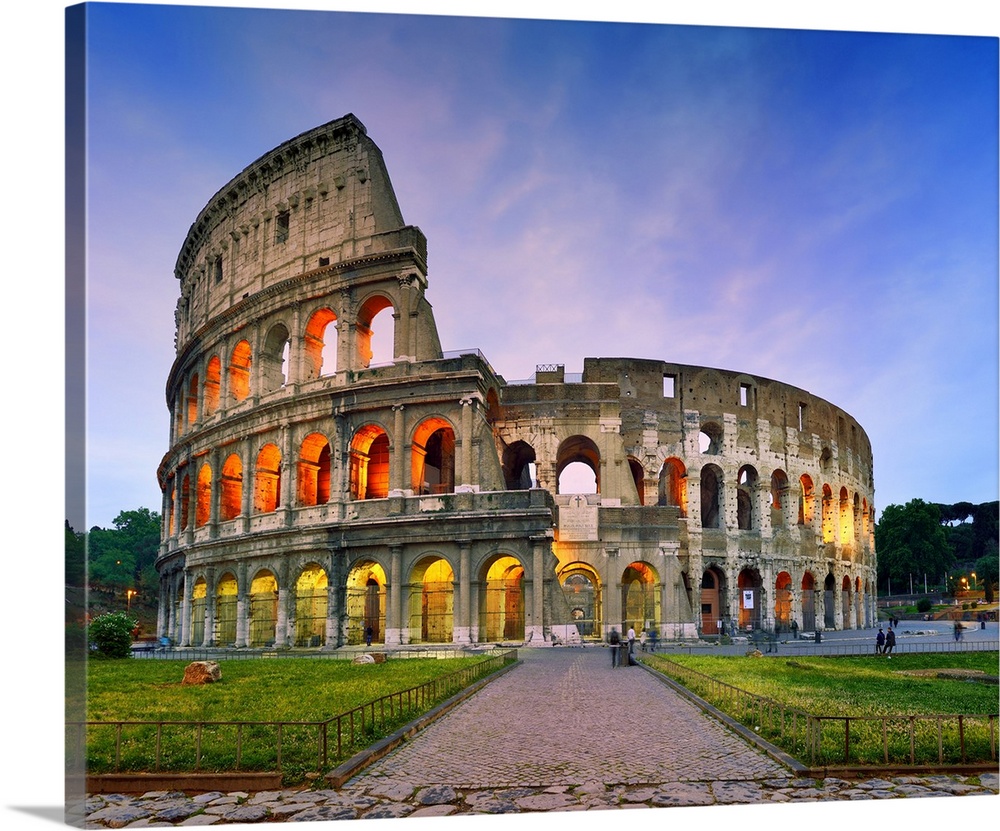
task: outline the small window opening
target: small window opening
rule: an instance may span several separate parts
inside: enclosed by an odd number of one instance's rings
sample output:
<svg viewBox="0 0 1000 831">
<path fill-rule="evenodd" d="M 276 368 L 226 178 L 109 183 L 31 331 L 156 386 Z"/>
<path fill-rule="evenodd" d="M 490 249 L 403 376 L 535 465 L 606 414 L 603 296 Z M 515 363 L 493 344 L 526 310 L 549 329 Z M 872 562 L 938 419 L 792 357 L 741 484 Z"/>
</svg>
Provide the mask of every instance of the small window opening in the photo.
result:
<svg viewBox="0 0 1000 831">
<path fill-rule="evenodd" d="M 329 257 L 319 257 L 319 266 L 324 267 L 329 265 L 330 261 Z"/>
<path fill-rule="evenodd" d="M 275 244 L 283 243 L 288 240 L 289 235 L 290 215 L 288 211 L 283 211 L 277 214 L 275 221 Z"/>
<path fill-rule="evenodd" d="M 663 398 L 675 398 L 675 388 L 676 376 L 672 375 L 663 375 Z"/>
<path fill-rule="evenodd" d="M 223 264 L 221 255 L 215 257 L 213 267 L 214 279 L 217 284 L 223 281 Z"/>
<path fill-rule="evenodd" d="M 740 405 L 745 407 L 750 405 L 751 395 L 751 387 L 747 384 L 740 384 L 739 393 L 739 401 Z"/>
<path fill-rule="evenodd" d="M 805 425 L 805 417 L 806 405 L 803 403 L 799 403 L 798 408 L 798 428 L 800 431 L 804 429 Z"/>
</svg>

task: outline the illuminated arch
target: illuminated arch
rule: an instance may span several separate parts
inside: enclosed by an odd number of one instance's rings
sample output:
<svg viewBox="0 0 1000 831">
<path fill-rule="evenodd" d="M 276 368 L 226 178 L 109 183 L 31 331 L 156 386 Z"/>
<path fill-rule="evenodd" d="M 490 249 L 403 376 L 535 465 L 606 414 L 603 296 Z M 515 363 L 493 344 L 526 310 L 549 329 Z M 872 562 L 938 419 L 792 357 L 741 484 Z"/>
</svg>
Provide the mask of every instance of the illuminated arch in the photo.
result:
<svg viewBox="0 0 1000 831">
<path fill-rule="evenodd" d="M 842 487 L 839 494 L 840 542 L 842 546 L 852 546 L 854 539 L 854 527 L 853 510 L 847 487 Z"/>
<path fill-rule="evenodd" d="M 815 629 L 816 625 L 815 584 L 815 579 L 810 571 L 805 571 L 801 582 L 802 604 L 802 626 L 804 630 L 811 631 Z"/>
<path fill-rule="evenodd" d="M 581 435 L 574 435 L 562 441 L 558 448 L 556 460 L 557 493 L 600 493 L 600 452 L 595 442 L 588 437 Z M 564 480 L 563 475 L 568 469 L 575 466 L 587 467 L 593 475 L 593 488 L 590 484 L 589 475 L 579 478 L 572 472 Z M 582 484 L 571 485 L 570 482 L 577 482 Z M 564 487 L 571 487 L 568 492 Z"/>
<path fill-rule="evenodd" d="M 261 365 L 260 377 L 262 392 L 267 393 L 274 392 L 284 387 L 288 379 L 288 363 L 290 344 L 290 336 L 288 328 L 282 323 L 277 323 L 269 329 L 260 355 Z"/>
<path fill-rule="evenodd" d="M 220 516 L 223 521 L 233 520 L 242 513 L 243 479 L 242 462 L 239 456 L 235 453 L 228 456 L 223 465 L 221 478 L 220 509 Z"/>
<path fill-rule="evenodd" d="M 789 488 L 788 478 L 784 470 L 776 469 L 771 474 L 769 495 L 771 514 L 771 527 L 783 527 L 785 523 L 785 505 Z"/>
<path fill-rule="evenodd" d="M 180 523 L 180 532 L 186 531 L 190 526 L 191 486 L 190 476 L 186 470 L 182 477 L 181 494 Z"/>
<path fill-rule="evenodd" d="M 200 383 L 198 373 L 193 373 L 189 382 L 187 399 L 186 403 L 187 417 L 187 429 L 190 430 L 194 428 L 197 422 L 198 414 L 198 396 Z"/>
<path fill-rule="evenodd" d="M 432 643 L 447 643 L 452 641 L 453 633 L 454 589 L 454 574 L 451 564 L 444 558 L 432 555 L 421 559 L 413 566 L 409 583 L 412 587 L 410 598 L 409 628 L 411 642 Z"/>
<path fill-rule="evenodd" d="M 337 316 L 329 307 L 323 307 L 312 314 L 306 327 L 304 338 L 304 349 L 306 381 L 322 376 L 334 374 L 337 370 L 337 337 L 336 326 Z M 333 324 L 331 337 L 331 324 Z"/>
<path fill-rule="evenodd" d="M 627 461 L 632 479 L 635 486 L 640 506 L 645 504 L 645 472 L 642 463 L 633 456 L 629 455 Z"/>
<path fill-rule="evenodd" d="M 432 417 L 421 422 L 414 434 L 411 446 L 411 483 L 415 494 L 430 494 L 453 493 L 455 483 L 455 432 L 449 421 L 440 417 Z"/>
<path fill-rule="evenodd" d="M 631 626 L 638 632 L 654 628 L 658 630 L 660 623 L 660 598 L 658 588 L 659 579 L 657 571 L 649 564 L 641 561 L 634 561 L 625 568 L 622 574 L 622 624 L 624 632 Z"/>
<path fill-rule="evenodd" d="M 384 295 L 376 294 L 365 300 L 359 309 L 356 324 L 356 353 L 360 368 L 368 368 L 376 352 L 387 361 L 392 361 L 394 356 L 394 336 L 391 311 L 387 314 L 380 314 L 387 309 L 392 310 L 392 301 Z M 389 324 L 384 327 L 388 332 L 387 336 L 379 326 L 379 332 L 375 332 L 374 319 L 379 316 L 379 324 L 388 316 Z"/>
<path fill-rule="evenodd" d="M 841 613 L 844 630 L 852 628 L 851 613 L 850 615 L 852 597 L 851 596 L 852 583 L 851 579 L 848 575 L 844 575 L 841 586 Z"/>
<path fill-rule="evenodd" d="M 230 359 L 229 374 L 229 393 L 235 403 L 245 400 L 249 396 L 250 388 L 250 373 L 252 361 L 250 344 L 245 340 L 241 340 L 234 348 Z"/>
<path fill-rule="evenodd" d="M 278 600 L 278 583 L 273 573 L 265 568 L 256 574 L 251 582 L 249 604 L 249 647 L 271 646 L 275 644 Z"/>
<path fill-rule="evenodd" d="M 295 645 L 302 647 L 314 647 L 323 646 L 326 641 L 326 624 L 328 609 L 328 577 L 326 571 L 316 563 L 309 563 L 304 567 L 295 584 Z"/>
<path fill-rule="evenodd" d="M 354 565 L 347 577 L 347 644 L 354 645 L 365 643 L 365 632 L 367 627 L 371 627 L 373 644 L 384 642 L 386 589 L 387 580 L 383 567 L 375 561 L 365 560 Z"/>
<path fill-rule="evenodd" d="M 195 502 L 195 523 L 196 527 L 204 526 L 210 521 L 211 511 L 212 479 L 212 469 L 208 463 L 204 463 L 199 470 L 197 482 Z"/>
<path fill-rule="evenodd" d="M 487 561 L 481 571 L 480 584 L 480 640 L 489 642 L 520 641 L 524 639 L 525 621 L 524 586 L 524 567 L 517 558 L 508 554 L 499 554 Z"/>
<path fill-rule="evenodd" d="M 723 614 L 726 606 L 724 593 L 725 585 L 725 576 L 721 569 L 714 565 L 704 570 L 702 575 L 700 596 L 701 610 L 701 627 L 703 635 L 722 635 Z"/>
<path fill-rule="evenodd" d="M 199 646 L 204 643 L 205 635 L 205 621 L 207 598 L 207 583 L 203 577 L 198 577 L 192 586 L 190 628 L 190 645 Z"/>
<path fill-rule="evenodd" d="M 799 480 L 799 487 L 798 516 L 797 525 L 809 525 L 813 522 L 815 511 L 815 498 L 813 481 L 807 474 L 803 474 Z"/>
<path fill-rule="evenodd" d="M 281 503 L 280 481 L 281 475 L 281 454 L 276 445 L 268 443 L 262 448 L 257 458 L 254 483 L 254 510 L 258 513 L 274 512 Z"/>
<path fill-rule="evenodd" d="M 576 625 L 578 632 L 582 638 L 600 638 L 602 631 L 602 598 L 600 578 L 595 569 L 588 564 L 576 562 L 569 565 L 559 571 L 558 578 L 570 622 Z"/>
<path fill-rule="evenodd" d="M 358 500 L 384 498 L 388 496 L 390 476 L 390 448 L 388 434 L 379 425 L 369 424 L 358 429 L 352 439 L 350 451 L 350 493 L 352 498 Z"/>
<path fill-rule="evenodd" d="M 328 503 L 330 495 L 331 467 L 331 448 L 325 436 L 319 433 L 312 433 L 303 440 L 300 450 L 300 457 L 298 461 L 298 483 L 297 504 L 303 506 L 313 506 Z"/>
<path fill-rule="evenodd" d="M 664 460 L 659 473 L 657 505 L 678 506 L 681 517 L 687 517 L 687 471 L 683 462 L 674 456 Z"/>
<path fill-rule="evenodd" d="M 204 416 L 207 418 L 215 413 L 218 409 L 220 399 L 221 383 L 221 361 L 218 355 L 213 355 L 208 362 L 203 388 L 203 404 Z"/>
<path fill-rule="evenodd" d="M 835 541 L 835 508 L 832 490 L 829 485 L 824 484 L 822 492 L 822 539 L 823 543 L 830 543 Z"/>
<path fill-rule="evenodd" d="M 791 623 L 791 600 L 792 578 L 788 572 L 783 571 L 778 574 L 775 583 L 774 615 L 776 626 L 787 630 Z"/>
<path fill-rule="evenodd" d="M 215 621 L 215 644 L 219 646 L 235 646 L 237 627 L 238 605 L 238 583 L 236 577 L 230 572 L 226 572 L 220 578 L 216 586 Z"/>
</svg>

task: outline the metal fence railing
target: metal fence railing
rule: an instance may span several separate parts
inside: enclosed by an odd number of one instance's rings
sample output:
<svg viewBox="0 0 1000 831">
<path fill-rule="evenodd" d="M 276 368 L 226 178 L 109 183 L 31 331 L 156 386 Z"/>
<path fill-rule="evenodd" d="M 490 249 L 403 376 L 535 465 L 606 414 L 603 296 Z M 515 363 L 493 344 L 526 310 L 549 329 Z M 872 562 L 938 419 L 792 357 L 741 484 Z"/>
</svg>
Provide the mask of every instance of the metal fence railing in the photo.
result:
<svg viewBox="0 0 1000 831">
<path fill-rule="evenodd" d="M 837 765 L 861 767 L 878 766 L 958 765 L 997 762 L 997 714 L 936 714 L 880 716 L 847 716 L 817 715 L 750 692 L 664 658 L 667 669 L 656 669 L 681 684 L 690 691 L 811 767 Z"/>
<path fill-rule="evenodd" d="M 492 654 L 475 664 L 402 691 L 391 693 L 318 722 L 264 721 L 149 721 L 67 722 L 67 763 L 74 771 L 84 767 L 90 774 L 132 772 L 168 772 L 275 771 L 286 774 L 328 770 L 451 696 L 519 660 L 516 648 Z"/>
</svg>

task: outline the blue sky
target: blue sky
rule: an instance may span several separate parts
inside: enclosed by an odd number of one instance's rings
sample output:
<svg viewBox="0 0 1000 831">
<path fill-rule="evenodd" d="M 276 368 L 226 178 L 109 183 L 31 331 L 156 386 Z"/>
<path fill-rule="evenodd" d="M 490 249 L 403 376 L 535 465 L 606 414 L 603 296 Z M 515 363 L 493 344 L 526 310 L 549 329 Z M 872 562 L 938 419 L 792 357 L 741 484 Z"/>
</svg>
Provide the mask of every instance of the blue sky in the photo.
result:
<svg viewBox="0 0 1000 831">
<path fill-rule="evenodd" d="M 874 444 L 876 508 L 913 499 L 980 502 L 997 499 L 997 40 L 987 37 L 299 11 L 101 4 L 92 7 L 89 53 L 88 526 L 108 526 L 120 509 L 161 506 L 154 473 L 169 438 L 164 384 L 173 356 L 174 260 L 190 223 L 215 191 L 256 158 L 289 137 L 352 111 L 382 149 L 406 222 L 420 226 L 429 239 L 429 292 L 445 349 L 479 347 L 508 380 L 529 377 L 537 363 L 562 363 L 573 373 L 588 355 L 644 357 L 740 370 L 793 383 L 831 401 L 858 419 Z"/>
<path fill-rule="evenodd" d="M 911 499 L 988 501 L 997 498 L 997 19 L 980 0 L 901 4 L 717 0 L 713 2 L 596 4 L 479 0 L 477 15 L 647 21 L 710 27 L 678 31 L 624 26 L 519 26 L 479 21 L 283 17 L 200 12 L 190 27 L 163 11 L 156 24 L 128 31 L 129 10 L 118 5 L 94 33 L 91 106 L 88 421 L 90 500 L 88 519 L 63 511 L 63 406 L 78 412 L 81 398 L 62 394 L 64 262 L 62 211 L 64 1 L 22 3 L 0 32 L 6 124 L 3 214 L 7 235 L 5 332 L 10 380 L 2 414 L 8 475 L 0 478 L 9 565 L 20 581 L 1 607 L 12 665 L 33 667 L 32 684 L 14 684 L 5 796 L 0 811 L 18 828 L 46 828 L 62 818 L 61 760 L 63 688 L 57 645 L 62 642 L 62 521 L 108 527 L 120 509 L 160 506 L 154 471 L 169 441 L 164 386 L 173 354 L 174 262 L 185 233 L 209 197 L 242 168 L 291 135 L 353 111 L 384 152 L 405 219 L 425 230 L 430 244 L 430 298 L 446 350 L 480 346 L 501 373 L 512 379 L 530 375 L 536 363 L 560 362 L 579 372 L 584 356 L 635 356 L 734 368 L 799 384 L 858 417 L 874 443 L 877 508 Z M 832 829 L 852 820 L 949 820 L 955 808 L 947 800 L 781 806 L 770 817 Z M 448 14 L 454 6 L 445 2 L 221 0 L 215 5 Z M 744 818 L 739 808 L 712 808 L 714 822 Z M 605 827 L 607 815 L 591 811 L 573 825 Z M 988 807 L 975 799 L 961 810 L 972 821 Z M 703 809 L 679 809 L 676 817 L 703 821 Z M 766 30 L 841 30 L 839 35 Z M 501 309 L 496 325 L 475 321 Z M 911 32 L 914 38 L 861 32 Z"/>
</svg>

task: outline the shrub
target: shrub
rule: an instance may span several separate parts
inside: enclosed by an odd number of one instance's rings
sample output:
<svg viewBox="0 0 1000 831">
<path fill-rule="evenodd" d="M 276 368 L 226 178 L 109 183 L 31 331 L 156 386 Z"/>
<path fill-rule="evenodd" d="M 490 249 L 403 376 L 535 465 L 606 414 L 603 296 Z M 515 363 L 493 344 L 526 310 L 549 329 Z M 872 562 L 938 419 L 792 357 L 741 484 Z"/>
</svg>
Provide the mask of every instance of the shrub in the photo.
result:
<svg viewBox="0 0 1000 831">
<path fill-rule="evenodd" d="M 922 598 L 918 600 L 916 608 L 919 613 L 926 613 L 930 611 L 932 607 L 932 601 L 928 598 Z"/>
<path fill-rule="evenodd" d="M 88 639 L 101 655 L 110 658 L 122 658 L 129 657 L 131 653 L 132 633 L 137 624 L 137 620 L 124 612 L 113 612 L 101 615 L 90 622 L 88 629 Z"/>
</svg>

